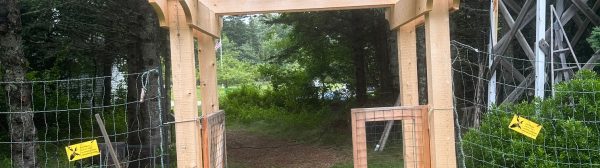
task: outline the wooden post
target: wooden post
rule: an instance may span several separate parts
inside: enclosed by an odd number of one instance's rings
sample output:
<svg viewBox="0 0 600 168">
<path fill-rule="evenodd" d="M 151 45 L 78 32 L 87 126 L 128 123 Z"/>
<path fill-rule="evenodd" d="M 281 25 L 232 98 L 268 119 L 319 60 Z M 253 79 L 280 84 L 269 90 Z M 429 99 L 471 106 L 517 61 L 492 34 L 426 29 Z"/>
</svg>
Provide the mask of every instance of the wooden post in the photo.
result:
<svg viewBox="0 0 600 168">
<path fill-rule="evenodd" d="M 544 99 L 545 85 L 546 82 L 545 77 L 545 55 L 542 51 L 540 47 L 540 42 L 545 39 L 546 25 L 546 0 L 537 0 L 536 9 L 537 13 L 536 14 L 536 40 L 534 45 L 535 47 L 535 96 L 539 98 Z"/>
<path fill-rule="evenodd" d="M 451 168 L 456 167 L 456 160 L 455 145 L 454 128 L 452 74 L 451 61 L 450 39 L 448 1 L 434 0 L 432 5 L 432 9 L 429 13 L 425 15 L 427 60 L 428 101 L 430 109 L 429 120 L 430 130 L 430 142 L 432 162 L 432 167 L 438 167 Z"/>
<path fill-rule="evenodd" d="M 367 152 L 366 141 L 365 118 L 365 113 L 359 112 L 351 112 L 351 119 L 352 129 L 353 137 L 352 135 L 353 143 L 353 147 L 354 167 L 357 168 L 366 168 L 368 164 L 367 161 Z"/>
<path fill-rule="evenodd" d="M 180 4 L 176 1 L 168 1 L 169 10 L 168 14 L 171 51 L 171 59 L 173 78 L 173 91 L 175 118 L 176 123 L 175 125 L 177 160 L 177 164 L 179 168 L 188 168 L 193 167 L 198 168 L 202 166 L 202 147 L 200 143 L 200 126 L 198 120 L 198 115 L 196 91 L 196 77 L 194 55 L 193 37 L 192 30 L 186 22 L 186 17 Z"/>
<path fill-rule="evenodd" d="M 210 127 L 212 123 L 209 123 L 206 116 L 216 112 L 219 110 L 217 86 L 217 79 L 216 58 L 215 43 L 213 37 L 198 31 L 194 33 L 198 40 L 198 44 L 199 52 L 198 56 L 200 79 L 200 88 L 201 100 L 202 104 L 201 107 L 203 116 L 205 116 L 202 123 L 203 123 L 202 134 L 204 158 L 204 167 L 206 168 L 210 167 L 211 159 L 219 159 L 217 158 L 210 158 L 210 153 L 212 152 L 209 146 L 211 144 L 210 139 L 211 136 L 221 136 L 219 135 L 210 135 Z"/>
<path fill-rule="evenodd" d="M 416 26 L 414 23 L 410 23 L 399 28 L 397 32 L 399 68 L 400 100 L 402 106 L 414 106 L 419 105 L 418 87 L 417 56 Z M 423 144 L 418 144 L 419 135 L 416 134 L 421 127 L 414 124 L 421 122 L 419 117 L 415 117 L 415 120 L 402 120 L 403 130 L 403 134 L 404 144 L 403 148 L 404 158 L 404 167 L 414 167 L 424 159 L 417 156 L 419 152 L 418 146 Z"/>
<path fill-rule="evenodd" d="M 498 12 L 499 0 L 491 0 L 490 11 L 490 32 L 491 32 L 489 41 L 488 52 L 489 53 L 488 58 L 488 65 L 490 69 L 494 61 L 493 49 L 496 44 L 498 40 Z M 491 78 L 488 84 L 488 97 L 487 106 L 490 107 L 494 104 L 498 102 L 496 102 L 497 94 L 497 87 L 496 83 L 497 79 L 497 74 L 495 70 L 492 70 L 493 73 Z"/>
</svg>

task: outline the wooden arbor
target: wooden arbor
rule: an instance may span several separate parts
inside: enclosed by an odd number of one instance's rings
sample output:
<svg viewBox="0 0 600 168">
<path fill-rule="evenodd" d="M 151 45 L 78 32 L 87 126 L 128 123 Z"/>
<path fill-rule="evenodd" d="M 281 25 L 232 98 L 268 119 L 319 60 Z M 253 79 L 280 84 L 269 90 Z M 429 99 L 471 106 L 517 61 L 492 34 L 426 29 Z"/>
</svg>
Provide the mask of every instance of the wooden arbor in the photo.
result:
<svg viewBox="0 0 600 168">
<path fill-rule="evenodd" d="M 211 167 L 212 160 L 217 158 L 210 158 L 209 144 L 208 139 L 209 133 L 206 129 L 210 123 L 204 118 L 199 117 L 196 102 L 196 89 L 194 57 L 194 53 L 198 52 L 202 108 L 202 116 L 208 116 L 219 111 L 217 92 L 215 43 L 214 39 L 219 38 L 222 24 L 221 16 L 226 15 L 249 14 L 277 12 L 291 12 L 378 8 L 388 8 L 388 18 L 392 29 L 398 31 L 399 41 L 399 58 L 401 70 L 402 105 L 418 105 L 416 54 L 416 36 L 415 29 L 417 25 L 425 24 L 426 30 L 428 79 L 429 116 L 429 124 L 431 156 L 430 162 L 432 167 L 456 167 L 454 140 L 454 129 L 452 91 L 451 64 L 450 47 L 449 12 L 458 8 L 459 0 L 148 0 L 158 15 L 161 27 L 168 29 L 170 33 L 171 53 L 171 59 L 173 70 L 173 95 L 175 103 L 175 118 L 177 161 L 179 167 Z M 194 51 L 194 38 L 198 39 L 199 51 Z"/>
</svg>

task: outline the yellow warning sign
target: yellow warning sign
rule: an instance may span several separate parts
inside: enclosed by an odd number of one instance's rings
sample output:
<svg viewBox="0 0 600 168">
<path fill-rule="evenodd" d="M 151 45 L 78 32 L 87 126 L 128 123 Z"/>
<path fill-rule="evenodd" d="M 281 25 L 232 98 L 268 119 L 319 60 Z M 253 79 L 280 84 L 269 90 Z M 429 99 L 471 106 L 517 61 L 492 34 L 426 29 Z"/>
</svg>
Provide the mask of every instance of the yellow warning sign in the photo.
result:
<svg viewBox="0 0 600 168">
<path fill-rule="evenodd" d="M 540 125 L 534 122 L 524 118 L 517 115 L 514 115 L 514 116 L 509 126 L 509 128 L 524 135 L 533 139 L 536 139 L 539 133 L 542 128 L 542 125 Z"/>
<path fill-rule="evenodd" d="M 99 155 L 100 153 L 96 139 L 91 141 L 83 142 L 81 143 L 72 145 L 65 147 L 66 149 L 67 156 L 69 160 L 70 161 L 74 161 L 94 156 Z"/>
</svg>

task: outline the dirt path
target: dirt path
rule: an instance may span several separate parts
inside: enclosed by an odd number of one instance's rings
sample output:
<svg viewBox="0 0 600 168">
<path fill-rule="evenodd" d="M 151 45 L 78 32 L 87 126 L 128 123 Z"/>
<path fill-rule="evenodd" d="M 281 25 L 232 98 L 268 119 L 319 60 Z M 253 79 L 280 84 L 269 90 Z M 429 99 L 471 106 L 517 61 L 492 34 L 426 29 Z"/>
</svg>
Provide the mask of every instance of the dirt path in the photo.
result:
<svg viewBox="0 0 600 168">
<path fill-rule="evenodd" d="M 285 140 L 254 134 L 243 130 L 227 131 L 227 147 L 229 167 L 240 168 L 270 168 L 274 167 L 297 168 L 326 168 L 331 167 L 337 163 L 347 162 L 351 162 L 352 156 L 345 154 L 330 147 L 321 146 L 296 142 L 289 140 Z"/>
</svg>

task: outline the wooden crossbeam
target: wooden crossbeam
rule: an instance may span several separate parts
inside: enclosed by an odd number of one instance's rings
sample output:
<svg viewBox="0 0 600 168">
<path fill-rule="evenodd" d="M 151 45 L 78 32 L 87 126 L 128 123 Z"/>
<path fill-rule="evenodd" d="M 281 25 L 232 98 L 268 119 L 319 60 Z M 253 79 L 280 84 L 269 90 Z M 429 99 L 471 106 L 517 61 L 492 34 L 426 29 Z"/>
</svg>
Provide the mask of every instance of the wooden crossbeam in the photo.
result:
<svg viewBox="0 0 600 168">
<path fill-rule="evenodd" d="M 503 3 L 510 8 L 513 12 L 517 12 L 517 13 L 522 10 L 521 6 L 517 4 L 514 0 L 502 0 L 501 2 Z"/>
<path fill-rule="evenodd" d="M 213 0 L 210 5 L 213 10 L 220 15 L 230 15 L 253 14 L 263 13 L 286 12 L 296 12 L 315 11 L 338 10 L 356 9 L 375 8 L 383 8 L 392 7 L 396 2 L 392 0 L 315 0 Z"/>
<path fill-rule="evenodd" d="M 526 90 L 530 86 L 534 83 L 533 76 L 534 73 L 530 73 L 525 80 L 521 81 L 521 83 L 504 99 L 501 104 L 508 103 L 512 103 L 516 101 Z"/>
<path fill-rule="evenodd" d="M 600 25 L 600 18 L 587 4 L 580 0 L 571 0 L 572 3 L 573 1 L 573 5 L 579 9 L 587 18 L 591 20 L 591 22 L 595 24 L 596 25 Z"/>
<path fill-rule="evenodd" d="M 532 63 L 533 66 L 533 61 L 535 57 L 534 52 L 531 48 L 529 44 L 522 33 L 521 30 L 517 30 L 516 36 L 517 40 L 527 56 Z M 515 23 L 506 6 L 504 2 L 502 0 L 501 3 L 499 4 L 500 10 L 501 14 L 502 12 L 503 17 L 507 23 L 510 28 L 514 28 L 514 25 Z"/>
<path fill-rule="evenodd" d="M 509 45 L 507 45 L 511 42 L 514 37 L 518 30 L 522 29 L 525 25 L 535 18 L 535 9 L 530 7 L 534 4 L 534 0 L 527 0 L 523 6 L 522 10 L 520 11 L 514 24 L 513 28 L 510 29 L 508 33 L 503 36 L 493 48 L 494 54 L 501 55 L 506 51 Z"/>
<path fill-rule="evenodd" d="M 581 37 L 583 37 L 584 34 L 587 29 L 587 28 L 591 21 L 589 20 L 591 19 L 584 19 L 581 24 L 578 26 L 578 30 L 577 31 L 571 40 L 571 44 L 576 45 L 579 41 Z M 600 9 L 600 1 L 596 1 L 593 7 L 591 8 L 595 11 L 599 9 Z M 594 26 L 598 26 L 600 25 L 596 25 Z"/>
<path fill-rule="evenodd" d="M 185 15 L 186 15 L 187 23 L 195 29 L 203 33 L 211 36 L 215 38 L 220 38 L 221 24 L 221 20 L 212 9 L 209 8 L 204 0 L 179 0 L 179 2 L 184 9 Z"/>
<path fill-rule="evenodd" d="M 405 24 L 412 22 L 417 25 L 424 23 L 424 17 L 419 17 L 422 16 L 431 10 L 431 5 L 428 1 L 422 0 L 410 0 L 406 1 L 399 1 L 392 7 L 387 11 L 387 18 L 389 22 L 390 27 L 392 30 L 396 29 Z"/>
</svg>

